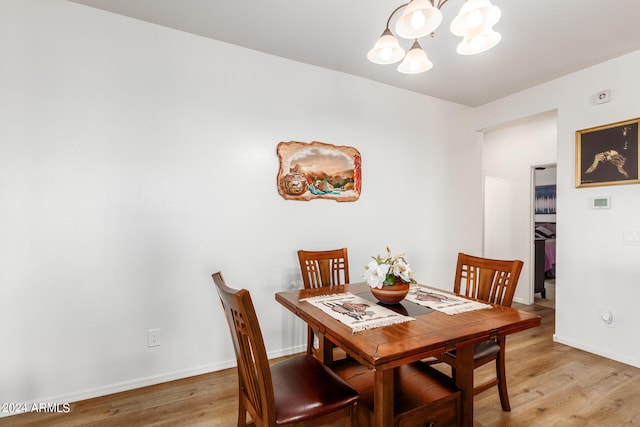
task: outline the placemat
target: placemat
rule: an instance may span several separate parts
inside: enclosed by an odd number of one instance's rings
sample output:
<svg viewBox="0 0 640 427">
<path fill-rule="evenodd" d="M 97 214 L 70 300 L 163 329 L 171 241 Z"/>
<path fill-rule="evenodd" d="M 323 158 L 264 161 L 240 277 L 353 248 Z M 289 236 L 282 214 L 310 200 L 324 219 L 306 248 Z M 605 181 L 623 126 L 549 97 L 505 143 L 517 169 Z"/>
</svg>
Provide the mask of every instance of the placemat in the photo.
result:
<svg viewBox="0 0 640 427">
<path fill-rule="evenodd" d="M 422 286 L 417 286 L 411 288 L 405 299 L 410 301 L 450 315 L 471 311 L 482 309 L 492 308 L 491 304 L 482 303 L 477 301 L 473 301 L 447 293 L 438 291 Z"/>
<path fill-rule="evenodd" d="M 349 292 L 345 293 L 326 295 L 307 298 L 300 300 L 308 302 L 342 323 L 348 326 L 355 332 L 407 322 L 415 319 L 411 317 L 396 313 L 388 308 L 367 300 Z"/>
</svg>

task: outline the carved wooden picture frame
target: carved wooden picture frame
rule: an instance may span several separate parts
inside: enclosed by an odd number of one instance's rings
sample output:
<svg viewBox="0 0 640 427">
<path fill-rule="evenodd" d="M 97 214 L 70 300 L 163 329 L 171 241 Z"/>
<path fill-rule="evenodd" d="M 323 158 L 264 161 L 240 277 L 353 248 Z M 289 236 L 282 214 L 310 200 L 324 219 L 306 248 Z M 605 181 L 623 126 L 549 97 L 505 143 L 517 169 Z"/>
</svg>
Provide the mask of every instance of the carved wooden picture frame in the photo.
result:
<svg viewBox="0 0 640 427">
<path fill-rule="evenodd" d="M 358 200 L 361 189 L 361 157 L 359 151 L 352 147 L 334 145 L 316 141 L 309 143 L 290 141 L 288 142 L 280 142 L 277 147 L 277 151 L 280 161 L 280 167 L 277 179 L 278 192 L 284 199 L 293 200 L 331 199 L 341 202 L 349 202 Z"/>
</svg>

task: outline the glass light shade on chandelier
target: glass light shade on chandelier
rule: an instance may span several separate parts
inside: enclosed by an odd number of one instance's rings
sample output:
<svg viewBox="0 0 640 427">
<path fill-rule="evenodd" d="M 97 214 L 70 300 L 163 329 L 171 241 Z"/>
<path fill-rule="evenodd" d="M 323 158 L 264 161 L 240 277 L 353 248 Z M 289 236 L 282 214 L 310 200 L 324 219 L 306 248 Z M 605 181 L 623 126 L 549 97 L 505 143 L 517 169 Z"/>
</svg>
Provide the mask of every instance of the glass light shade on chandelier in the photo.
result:
<svg viewBox="0 0 640 427">
<path fill-rule="evenodd" d="M 422 49 L 417 40 L 415 40 L 411 48 L 404 58 L 401 64 L 398 65 L 397 70 L 402 73 L 407 74 L 415 74 L 424 72 L 429 70 L 433 67 L 433 63 L 428 58 L 424 50 Z"/>
<path fill-rule="evenodd" d="M 435 7 L 430 0 L 413 0 L 407 4 L 403 13 L 396 23 L 395 29 L 398 36 L 407 39 L 416 39 L 432 33 L 438 28 L 443 19 L 441 11 Z"/>
<path fill-rule="evenodd" d="M 397 62 L 402 59 L 405 54 L 404 49 L 399 44 L 397 39 L 393 35 L 388 27 L 377 41 L 372 49 L 368 52 L 367 57 L 371 62 L 378 64 L 391 64 Z"/>
<path fill-rule="evenodd" d="M 466 37 L 482 33 L 495 25 L 499 20 L 501 16 L 501 11 L 498 7 L 491 4 L 490 0 L 466 0 L 455 19 L 451 22 L 450 31 L 455 35 Z"/>
<path fill-rule="evenodd" d="M 458 45 L 456 50 L 459 55 L 470 55 L 480 53 L 490 49 L 499 43 L 501 39 L 501 35 L 490 28 L 482 33 L 473 35 L 468 37 L 465 37 L 462 42 Z"/>
<path fill-rule="evenodd" d="M 443 19 L 440 8 L 450 0 L 412 0 L 395 8 L 388 18 L 385 30 L 372 49 L 368 52 L 367 56 L 370 61 L 377 64 L 391 64 L 399 61 L 404 57 L 404 61 L 396 68 L 399 72 L 413 74 L 431 70 L 433 64 L 418 43 L 418 39 L 427 35 L 433 36 Z M 492 48 L 500 42 L 502 36 L 493 30 L 493 26 L 498 22 L 501 16 L 501 12 L 499 8 L 491 4 L 491 0 L 465 0 L 459 12 L 451 24 L 450 29 L 453 34 L 464 38 L 455 50 L 462 55 L 470 55 L 480 53 Z M 407 55 L 390 29 L 390 21 L 401 9 L 403 14 L 397 19 L 395 26 L 395 32 L 399 37 L 415 40 Z"/>
</svg>

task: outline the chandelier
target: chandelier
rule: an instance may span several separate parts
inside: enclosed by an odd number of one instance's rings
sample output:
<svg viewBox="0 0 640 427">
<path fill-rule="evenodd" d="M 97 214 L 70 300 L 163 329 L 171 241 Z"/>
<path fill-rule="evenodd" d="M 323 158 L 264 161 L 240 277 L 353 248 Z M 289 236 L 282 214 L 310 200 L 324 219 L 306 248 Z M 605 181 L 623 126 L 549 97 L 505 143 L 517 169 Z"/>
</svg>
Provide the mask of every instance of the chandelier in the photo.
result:
<svg viewBox="0 0 640 427">
<path fill-rule="evenodd" d="M 401 73 L 414 74 L 430 70 L 434 66 L 420 45 L 417 39 L 429 35 L 433 36 L 442 21 L 441 7 L 449 0 L 412 0 L 407 3 L 401 5 L 392 12 L 387 21 L 386 28 L 366 57 L 375 64 L 391 64 L 403 60 L 396 69 Z M 464 55 L 469 55 L 483 52 L 497 45 L 501 39 L 501 35 L 493 30 L 493 26 L 497 23 L 502 13 L 499 8 L 491 4 L 490 0 L 466 0 L 455 19 L 451 23 L 450 30 L 453 34 L 463 38 L 457 48 L 457 53 Z M 395 33 L 400 37 L 414 41 L 407 54 L 389 28 L 392 17 L 403 8 L 403 14 L 395 22 Z"/>
</svg>

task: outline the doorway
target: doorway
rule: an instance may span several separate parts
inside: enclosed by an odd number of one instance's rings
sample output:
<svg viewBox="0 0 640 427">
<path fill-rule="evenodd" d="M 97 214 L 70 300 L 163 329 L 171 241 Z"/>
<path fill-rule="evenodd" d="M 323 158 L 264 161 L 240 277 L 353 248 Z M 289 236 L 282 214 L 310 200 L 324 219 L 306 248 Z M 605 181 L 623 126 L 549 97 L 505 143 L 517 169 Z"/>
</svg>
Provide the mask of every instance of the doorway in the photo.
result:
<svg viewBox="0 0 640 427">
<path fill-rule="evenodd" d="M 534 303 L 555 309 L 555 299 L 556 283 L 555 279 L 556 263 L 556 240 L 557 236 L 556 229 L 556 164 L 541 164 L 532 167 L 532 205 L 533 209 L 531 229 L 533 246 L 532 251 L 532 257 L 534 268 L 531 268 L 533 288 L 533 299 Z"/>
<path fill-rule="evenodd" d="M 557 118 L 554 110 L 539 115 L 523 119 L 489 130 L 483 131 L 482 158 L 483 164 L 483 216 L 483 256 L 490 258 L 517 259 L 525 261 L 514 298 L 515 303 L 534 304 L 534 284 L 533 280 L 534 258 L 533 225 L 535 220 L 532 207 L 534 186 L 533 170 L 535 166 L 555 166 L 557 155 Z"/>
</svg>

